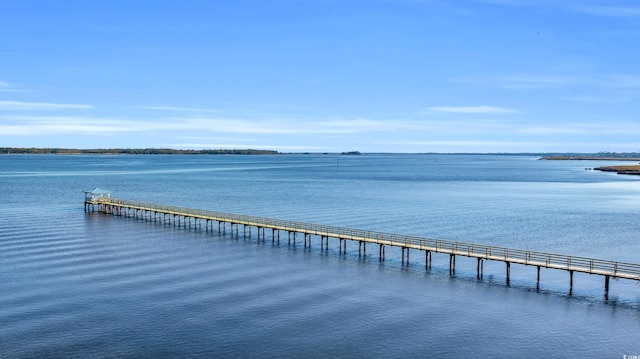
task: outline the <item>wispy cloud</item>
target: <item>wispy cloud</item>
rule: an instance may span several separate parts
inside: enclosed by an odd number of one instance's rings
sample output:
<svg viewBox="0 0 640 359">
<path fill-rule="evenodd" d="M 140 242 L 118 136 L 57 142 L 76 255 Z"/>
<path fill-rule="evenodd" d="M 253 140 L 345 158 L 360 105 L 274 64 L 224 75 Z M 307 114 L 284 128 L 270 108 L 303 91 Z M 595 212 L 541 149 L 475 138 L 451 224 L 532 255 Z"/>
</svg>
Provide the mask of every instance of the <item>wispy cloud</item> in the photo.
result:
<svg viewBox="0 0 640 359">
<path fill-rule="evenodd" d="M 592 15 L 600 16 L 613 17 L 620 17 L 635 18 L 640 17 L 640 7 L 626 6 L 614 6 L 601 5 L 597 6 L 585 6 L 578 8 L 578 11 L 584 13 Z"/>
<path fill-rule="evenodd" d="M 231 149 L 245 149 L 249 148 L 270 149 L 276 149 L 280 151 L 285 150 L 294 151 L 298 151 L 302 150 L 306 151 L 325 150 L 325 147 L 303 145 L 285 145 L 263 144 L 255 143 L 250 145 L 228 142 L 216 142 L 214 143 L 176 143 L 168 144 L 167 146 L 172 148 L 197 149 L 214 149 L 218 148 Z"/>
<path fill-rule="evenodd" d="M 0 118 L 4 124 L 0 125 L 0 132 L 4 135 L 13 135 L 18 136 L 64 134 L 76 135 L 79 134 L 102 134 L 107 135 L 126 132 L 142 131 L 142 127 L 140 123 L 121 120 L 106 119 L 86 117 L 64 116 L 4 116 Z M 146 128 L 151 127 L 147 124 Z"/>
<path fill-rule="evenodd" d="M 561 3 L 553 0 L 549 1 L 539 0 L 469 0 L 470 2 L 516 7 L 522 7 L 526 6 L 535 7 L 546 7 L 555 11 L 563 10 L 598 16 L 615 17 L 640 17 L 640 7 L 636 6 L 595 5 L 574 6 L 569 3 Z"/>
<path fill-rule="evenodd" d="M 559 5 L 557 1 L 549 0 L 467 0 L 468 2 L 489 4 L 505 6 L 514 7 L 521 7 L 525 6 L 534 7 L 549 6 L 553 6 L 557 7 Z"/>
<path fill-rule="evenodd" d="M 535 141 L 523 141 L 477 140 L 426 140 L 424 141 L 388 141 L 376 142 L 379 144 L 389 146 L 410 146 L 408 147 L 428 148 L 435 151 L 449 151 L 454 152 L 477 151 L 477 148 L 484 148 L 486 152 L 503 151 L 506 147 L 512 151 L 528 151 L 529 148 L 544 148 L 553 146 L 558 144 L 553 142 Z"/>
<path fill-rule="evenodd" d="M 37 102 L 10 101 L 9 101 L 0 101 L 0 110 L 50 110 L 73 109 L 89 109 L 94 107 L 92 105 L 80 104 L 47 103 Z"/>
<path fill-rule="evenodd" d="M 499 84 L 506 88 L 517 89 L 535 89 L 571 85 L 586 84 L 593 81 L 579 77 L 571 76 L 536 75 L 517 75 L 511 76 L 500 77 L 497 79 Z"/>
<path fill-rule="evenodd" d="M 197 119 L 184 119 L 180 121 L 185 125 L 189 127 L 216 132 L 221 132 L 239 134 L 339 134 L 366 132 L 380 132 L 388 130 L 394 125 L 386 121 L 376 121 L 364 119 L 344 120 L 337 119 L 312 121 L 301 121 L 293 119 L 273 119 L 267 120 L 263 119 L 257 120 L 235 119 L 203 118 Z"/>
<path fill-rule="evenodd" d="M 20 88 L 8 82 L 0 80 L 0 92 L 27 92 L 27 90 L 23 89 Z"/>
<path fill-rule="evenodd" d="M 267 119 L 281 117 L 293 117 L 292 114 L 301 110 L 309 110 L 305 107 L 297 106 L 268 105 L 264 107 L 273 108 L 273 111 L 265 111 L 264 109 L 246 108 L 209 108 L 199 107 L 177 106 L 155 105 L 144 105 L 140 106 L 134 106 L 131 108 L 160 112 L 177 116 L 186 115 L 204 116 L 210 114 L 214 114 L 219 117 L 226 116 L 236 116 L 240 115 L 251 116 L 255 118 L 259 117 L 263 119 Z"/>
<path fill-rule="evenodd" d="M 636 75 L 631 75 L 628 74 L 624 75 L 613 75 L 604 80 L 610 85 L 615 87 L 628 88 L 635 88 L 640 87 L 640 76 Z"/>
<path fill-rule="evenodd" d="M 450 78 L 449 81 L 455 83 L 465 83 L 480 84 L 486 86 L 496 86 L 509 89 L 535 89 L 592 83 L 594 79 L 590 79 L 577 76 L 559 75 L 554 75 L 536 73 L 532 74 L 508 74 L 489 76 L 467 77 L 458 77 Z"/>
<path fill-rule="evenodd" d="M 567 100 L 581 102 L 607 103 L 619 103 L 626 102 L 630 101 L 630 98 L 605 98 L 593 96 L 573 96 L 569 97 L 565 97 L 564 99 Z"/>
<path fill-rule="evenodd" d="M 211 142 L 215 141 L 217 142 L 222 141 L 226 141 L 243 142 L 248 143 L 255 142 L 256 139 L 245 137 L 244 136 L 240 137 L 218 136 L 196 136 L 186 135 L 184 136 L 176 136 L 175 138 L 182 141 L 188 141 Z"/>
<path fill-rule="evenodd" d="M 256 120 L 213 118 L 188 118 L 156 119 L 152 121 L 130 120 L 77 116 L 25 116 L 5 115 L 0 117 L 3 123 L 0 127 L 0 132 L 6 135 L 36 135 L 49 133 L 84 134 L 88 133 L 99 134 L 113 134 L 127 132 L 170 132 L 174 135 L 181 133 L 190 132 L 203 134 L 210 133 L 219 133 L 244 135 L 257 134 L 279 135 L 300 134 L 348 134 L 370 132 L 381 132 L 390 130 L 396 127 L 393 122 L 367 120 L 363 119 L 349 120 L 304 121 L 292 119 Z"/>
<path fill-rule="evenodd" d="M 570 123 L 554 125 L 540 125 L 524 126 L 516 130 L 517 133 L 531 135 L 616 135 L 640 135 L 640 124 L 630 123 L 605 122 L 601 124 L 590 123 Z"/>
<path fill-rule="evenodd" d="M 137 106 L 133 108 L 136 108 L 149 110 L 160 111 L 183 112 L 223 112 L 215 109 L 203 108 L 184 107 L 172 106 Z"/>
<path fill-rule="evenodd" d="M 525 5 L 527 4 L 523 1 L 511 0 L 471 0 L 471 2 L 476 3 L 507 6 L 520 6 Z"/>
<path fill-rule="evenodd" d="M 518 75 L 497 77 L 494 81 L 504 88 L 513 89 L 537 89 L 559 87 L 586 86 L 617 88 L 635 88 L 640 87 L 640 76 L 633 74 L 605 74 L 596 76 L 578 75 L 561 76 L 551 75 L 530 74 L 528 75 Z"/>
<path fill-rule="evenodd" d="M 141 137 L 163 139 L 162 143 L 181 148 L 261 148 L 296 151 L 301 150 L 327 150 L 348 143 L 364 148 L 378 149 L 387 148 L 397 151 L 412 151 L 428 149 L 432 151 L 477 151 L 482 148 L 495 151 L 534 150 L 570 147 L 567 141 L 560 138 L 580 139 L 584 141 L 600 136 L 622 139 L 626 136 L 637 137 L 640 133 L 640 123 L 605 121 L 598 123 L 552 123 L 528 122 L 524 119 L 512 120 L 494 116 L 455 116 L 451 121 L 434 118 L 375 120 L 363 118 L 351 119 L 310 119 L 284 118 L 265 120 L 261 119 L 207 118 L 155 118 L 148 120 L 84 116 L 18 115 L 0 113 L 0 136 L 80 136 L 88 138 L 102 139 L 108 143 L 115 138 L 129 138 L 135 141 Z M 306 144 L 300 145 L 299 139 L 306 139 Z M 477 112 L 465 110 L 463 114 Z M 459 113 L 460 106 L 452 113 Z M 488 113 L 486 109 L 479 113 Z"/>
<path fill-rule="evenodd" d="M 126 133 L 165 134 L 178 138 L 183 138 L 188 142 L 214 142 L 225 141 L 246 142 L 238 138 L 252 138 L 259 135 L 313 135 L 325 137 L 332 136 L 371 135 L 398 133 L 406 134 L 417 133 L 440 133 L 469 134 L 490 133 L 498 131 L 509 131 L 514 125 L 511 121 L 487 120 L 462 120 L 458 119 L 450 121 L 415 119 L 370 120 L 365 118 L 347 119 L 308 119 L 303 120 L 296 118 L 264 119 L 206 118 L 156 118 L 152 120 L 135 120 L 86 116 L 70 116 L 34 115 L 24 116 L 0 114 L 0 133 L 7 135 L 80 134 L 109 135 Z M 194 133 L 199 137 L 193 138 Z"/>
<path fill-rule="evenodd" d="M 248 120 L 203 118 L 201 119 L 187 119 L 179 121 L 182 125 L 191 129 L 197 129 L 201 132 L 209 131 L 223 133 L 238 134 L 307 135 L 337 135 L 393 133 L 391 132 L 409 133 L 429 131 L 462 133 L 496 131 L 494 130 L 509 128 L 510 124 L 504 121 L 487 120 L 477 121 L 431 121 L 408 119 L 373 120 L 365 118 L 349 119 L 310 119 L 302 120 L 294 119 Z"/>
<path fill-rule="evenodd" d="M 450 113 L 467 114 L 495 114 L 516 113 L 517 111 L 508 108 L 491 106 L 486 106 L 451 106 L 433 107 L 427 108 L 431 111 Z"/>
</svg>

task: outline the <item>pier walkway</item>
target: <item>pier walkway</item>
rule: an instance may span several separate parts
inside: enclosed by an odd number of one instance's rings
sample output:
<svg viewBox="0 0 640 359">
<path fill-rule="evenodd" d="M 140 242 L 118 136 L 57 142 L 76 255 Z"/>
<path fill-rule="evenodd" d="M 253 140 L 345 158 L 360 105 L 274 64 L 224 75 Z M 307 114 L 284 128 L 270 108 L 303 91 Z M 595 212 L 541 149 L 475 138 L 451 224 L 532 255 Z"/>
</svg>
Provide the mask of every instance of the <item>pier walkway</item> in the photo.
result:
<svg viewBox="0 0 640 359">
<path fill-rule="evenodd" d="M 366 244 L 377 244 L 380 262 L 385 259 L 385 246 L 399 247 L 402 252 L 402 263 L 406 259 L 408 264 L 410 249 L 425 252 L 425 266 L 430 269 L 432 253 L 448 254 L 450 272 L 455 273 L 455 256 L 463 256 L 477 259 L 477 276 L 480 280 L 483 275 L 483 261 L 488 260 L 505 262 L 506 266 L 506 283 L 510 282 L 510 264 L 518 264 L 537 267 L 537 285 L 539 289 L 540 275 L 540 268 L 547 268 L 568 271 L 570 275 L 570 295 L 573 290 L 573 273 L 578 272 L 605 276 L 605 298 L 608 298 L 610 278 L 621 278 L 640 281 L 640 264 L 628 263 L 540 252 L 426 238 L 408 235 L 396 234 L 275 219 L 164 205 L 98 196 L 85 199 L 85 211 L 96 211 L 108 214 L 118 215 L 176 224 L 181 226 L 199 228 L 204 224 L 206 230 L 213 230 L 216 223 L 219 231 L 226 231 L 227 224 L 238 233 L 241 224 L 245 235 L 248 227 L 250 235 L 252 227 L 257 227 L 258 237 L 265 238 L 265 228 L 272 231 L 272 241 L 279 240 L 281 231 L 287 232 L 289 242 L 296 240 L 296 234 L 304 235 L 304 244 L 311 246 L 311 236 L 320 236 L 320 248 L 328 249 L 329 238 L 339 239 L 340 253 L 346 253 L 346 241 L 355 241 L 359 243 L 359 253 L 366 255 Z"/>
</svg>

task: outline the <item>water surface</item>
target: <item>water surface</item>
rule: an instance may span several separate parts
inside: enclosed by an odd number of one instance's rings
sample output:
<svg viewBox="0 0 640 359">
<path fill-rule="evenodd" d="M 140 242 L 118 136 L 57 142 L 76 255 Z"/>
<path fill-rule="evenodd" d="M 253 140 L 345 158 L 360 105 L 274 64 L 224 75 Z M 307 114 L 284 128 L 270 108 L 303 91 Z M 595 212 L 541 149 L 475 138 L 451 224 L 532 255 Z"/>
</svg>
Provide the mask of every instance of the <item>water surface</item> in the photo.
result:
<svg viewBox="0 0 640 359">
<path fill-rule="evenodd" d="M 458 258 L 455 276 L 448 275 L 448 256 L 434 254 L 432 270 L 424 270 L 424 254 L 413 250 L 409 267 L 401 265 L 399 249 L 387 248 L 387 261 L 380 263 L 372 246 L 365 257 L 358 256 L 357 244 L 350 243 L 347 255 L 339 255 L 337 240 L 331 240 L 329 252 L 321 251 L 316 237 L 310 250 L 300 240 L 292 246 L 285 241 L 258 240 L 255 229 L 250 236 L 199 231 L 127 218 L 83 213 L 83 190 L 99 187 L 112 190 L 113 197 L 291 220 L 640 263 L 640 178 L 586 170 L 606 163 L 595 161 L 539 161 L 535 157 L 475 155 L 383 155 L 349 156 L 315 155 L 252 156 L 108 156 L 0 155 L 0 279 L 0 356 L 5 357 L 397 357 L 612 357 L 640 354 L 640 286 L 634 281 L 612 280 L 609 300 L 604 299 L 604 278 L 576 273 L 573 296 L 568 296 L 569 273 L 543 269 L 540 290 L 536 290 L 536 268 L 513 265 L 511 285 L 506 286 L 504 262 L 485 262 L 483 281 L 475 278 L 475 260 Z"/>
</svg>

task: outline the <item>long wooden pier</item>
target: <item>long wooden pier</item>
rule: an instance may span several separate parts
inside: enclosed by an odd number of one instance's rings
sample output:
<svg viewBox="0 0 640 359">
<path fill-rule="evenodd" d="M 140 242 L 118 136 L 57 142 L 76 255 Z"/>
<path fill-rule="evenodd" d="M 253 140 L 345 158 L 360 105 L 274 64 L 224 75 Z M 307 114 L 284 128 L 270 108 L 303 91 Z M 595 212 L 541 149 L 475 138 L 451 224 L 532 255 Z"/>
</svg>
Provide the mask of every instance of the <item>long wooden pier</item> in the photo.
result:
<svg viewBox="0 0 640 359">
<path fill-rule="evenodd" d="M 488 260 L 504 262 L 506 267 L 506 284 L 510 284 L 510 273 L 511 263 L 537 267 L 537 288 L 539 288 L 541 268 L 547 268 L 568 271 L 570 275 L 570 296 L 573 291 L 573 273 L 577 272 L 605 276 L 605 298 L 608 299 L 610 278 L 621 278 L 640 281 L 640 264 L 627 263 L 596 259 L 467 243 L 424 238 L 409 235 L 395 234 L 275 219 L 164 205 L 103 197 L 85 197 L 85 212 L 99 212 L 163 222 L 185 227 L 202 228 L 203 224 L 206 230 L 213 230 L 216 223 L 219 231 L 226 231 L 227 225 L 238 233 L 241 224 L 244 234 L 253 227 L 257 228 L 258 238 L 265 238 L 265 230 L 270 228 L 272 241 L 280 240 L 280 231 L 288 233 L 288 242 L 296 241 L 296 235 L 303 234 L 305 247 L 311 245 L 312 236 L 320 237 L 320 247 L 328 250 L 329 238 L 339 239 L 340 254 L 346 253 L 348 240 L 358 242 L 359 254 L 366 253 L 366 244 L 377 244 L 380 262 L 385 260 L 385 246 L 391 246 L 401 248 L 403 264 L 409 261 L 409 249 L 425 252 L 425 268 L 430 269 L 432 260 L 432 253 L 449 254 L 449 267 L 451 275 L 455 272 L 456 256 L 463 256 L 477 259 L 477 279 L 483 278 L 483 261 Z"/>
</svg>

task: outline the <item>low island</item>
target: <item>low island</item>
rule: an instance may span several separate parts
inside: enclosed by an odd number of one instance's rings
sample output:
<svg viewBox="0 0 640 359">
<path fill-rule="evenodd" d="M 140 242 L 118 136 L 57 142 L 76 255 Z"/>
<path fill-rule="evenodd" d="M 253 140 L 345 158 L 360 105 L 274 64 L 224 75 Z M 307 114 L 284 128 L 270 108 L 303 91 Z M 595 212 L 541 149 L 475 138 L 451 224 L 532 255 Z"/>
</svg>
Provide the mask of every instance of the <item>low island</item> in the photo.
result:
<svg viewBox="0 0 640 359">
<path fill-rule="evenodd" d="M 603 171 L 606 172 L 615 172 L 619 174 L 636 175 L 640 175 L 640 165 L 632 165 L 628 166 L 607 166 L 597 167 L 593 169 L 596 170 Z"/>
<path fill-rule="evenodd" d="M 567 154 L 553 155 L 542 157 L 543 160 L 585 160 L 628 161 L 640 161 L 640 153 L 635 152 L 627 153 L 621 153 L 601 152 L 603 153 L 591 154 Z M 594 170 L 609 172 L 615 172 L 619 174 L 636 175 L 640 175 L 640 165 L 624 165 L 620 166 L 603 166 L 594 168 Z"/>
</svg>

